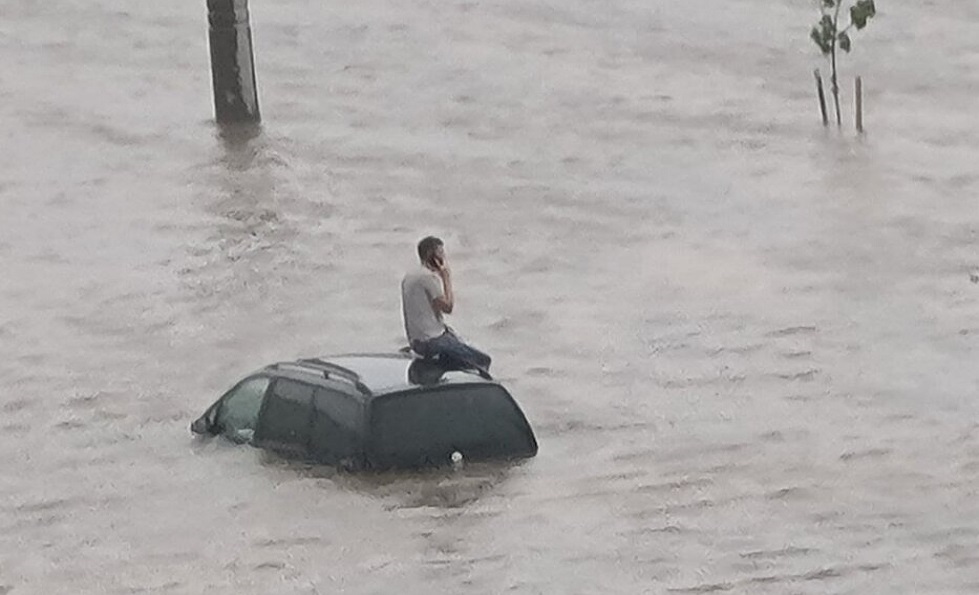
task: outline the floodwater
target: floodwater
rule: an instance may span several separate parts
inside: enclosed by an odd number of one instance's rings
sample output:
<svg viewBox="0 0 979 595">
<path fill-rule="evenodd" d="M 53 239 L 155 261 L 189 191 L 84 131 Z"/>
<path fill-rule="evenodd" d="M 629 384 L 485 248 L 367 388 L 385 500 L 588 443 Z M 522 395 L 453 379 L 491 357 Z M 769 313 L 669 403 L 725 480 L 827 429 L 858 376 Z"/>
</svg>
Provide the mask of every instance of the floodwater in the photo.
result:
<svg viewBox="0 0 979 595">
<path fill-rule="evenodd" d="M 220 135 L 213 125 L 204 4 L 118 0 L 1 0 L 0 10 L 0 593 L 322 593 L 381 594 L 533 593 L 960 594 L 979 592 L 979 283 L 979 171 L 979 2 L 877 2 L 880 12 L 843 60 L 845 127 L 823 130 L 815 107 L 812 68 L 827 68 L 808 38 L 816 3 L 800 0 L 665 2 L 654 0 L 359 0 L 355 2 L 251 1 L 263 127 L 256 138 Z M 540 454 L 523 464 L 358 477 L 276 459 L 251 448 L 191 440 L 187 424 L 238 377 L 269 362 L 298 356 L 392 349 L 402 344 L 397 285 L 420 236 L 443 235 L 458 285 L 454 326 L 490 354 L 538 432 Z M 850 91 L 855 73 L 864 76 L 867 135 L 853 133 Z"/>
</svg>

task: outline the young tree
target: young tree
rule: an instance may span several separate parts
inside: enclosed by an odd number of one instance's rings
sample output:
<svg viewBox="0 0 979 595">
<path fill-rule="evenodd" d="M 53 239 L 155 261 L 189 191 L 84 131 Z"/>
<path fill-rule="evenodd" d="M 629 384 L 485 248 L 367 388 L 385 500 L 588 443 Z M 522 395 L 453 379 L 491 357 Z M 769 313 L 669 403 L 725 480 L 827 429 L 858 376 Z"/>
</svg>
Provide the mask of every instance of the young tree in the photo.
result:
<svg viewBox="0 0 979 595">
<path fill-rule="evenodd" d="M 854 27 L 858 30 L 863 29 L 867 24 L 869 19 L 876 14 L 874 0 L 857 0 L 849 9 L 850 22 L 845 28 L 840 29 L 839 24 L 840 16 L 845 0 L 820 0 L 821 21 L 812 29 L 810 37 L 820 49 L 825 56 L 829 56 L 831 61 L 831 89 L 833 93 L 837 123 L 841 125 L 838 78 L 837 73 L 837 48 L 849 53 L 851 49 L 851 40 L 848 32 Z"/>
</svg>

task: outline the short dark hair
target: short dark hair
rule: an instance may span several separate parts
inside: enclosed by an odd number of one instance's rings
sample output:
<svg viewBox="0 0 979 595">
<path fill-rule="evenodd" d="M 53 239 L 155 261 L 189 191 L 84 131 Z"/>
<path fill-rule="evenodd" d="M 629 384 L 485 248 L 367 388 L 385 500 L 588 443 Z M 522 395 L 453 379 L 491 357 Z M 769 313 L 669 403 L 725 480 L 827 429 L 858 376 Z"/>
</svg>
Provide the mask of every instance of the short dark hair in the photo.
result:
<svg viewBox="0 0 979 595">
<path fill-rule="evenodd" d="M 443 245 L 443 241 L 439 238 L 432 236 L 427 236 L 420 241 L 417 246 L 417 249 L 419 257 L 423 262 L 429 261 L 437 248 Z"/>
</svg>

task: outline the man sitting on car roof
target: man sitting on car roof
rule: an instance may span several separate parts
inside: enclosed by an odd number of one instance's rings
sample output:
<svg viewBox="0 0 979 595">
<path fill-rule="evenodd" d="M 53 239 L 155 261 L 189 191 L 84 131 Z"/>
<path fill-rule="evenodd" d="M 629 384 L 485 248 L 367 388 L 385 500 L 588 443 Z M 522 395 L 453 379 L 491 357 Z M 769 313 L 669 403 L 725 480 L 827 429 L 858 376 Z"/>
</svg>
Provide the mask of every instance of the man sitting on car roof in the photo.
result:
<svg viewBox="0 0 979 595">
<path fill-rule="evenodd" d="M 450 270 L 446 263 L 443 240 L 429 235 L 419 242 L 417 248 L 421 266 L 414 268 L 405 275 L 401 283 L 402 307 L 406 334 L 411 350 L 425 358 L 437 358 L 445 365 L 472 368 L 487 375 L 491 362 L 490 356 L 463 342 L 443 320 L 443 314 L 451 314 L 455 305 Z"/>
</svg>

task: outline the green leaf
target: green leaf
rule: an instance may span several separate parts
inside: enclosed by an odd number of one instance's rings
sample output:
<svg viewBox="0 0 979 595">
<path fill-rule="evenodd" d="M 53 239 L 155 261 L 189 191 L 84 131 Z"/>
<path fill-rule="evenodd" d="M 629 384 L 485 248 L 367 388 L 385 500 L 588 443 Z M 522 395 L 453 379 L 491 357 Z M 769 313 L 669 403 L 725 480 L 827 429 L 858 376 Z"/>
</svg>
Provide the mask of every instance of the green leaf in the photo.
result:
<svg viewBox="0 0 979 595">
<path fill-rule="evenodd" d="M 830 36 L 835 35 L 835 25 L 833 19 L 830 15 L 824 15 L 821 20 L 820 23 L 824 33 L 830 32 Z"/>
<path fill-rule="evenodd" d="M 820 31 L 818 27 L 813 27 L 810 36 L 812 40 L 820 49 L 824 54 L 826 53 Z"/>
<path fill-rule="evenodd" d="M 866 26 L 868 19 L 876 15 L 876 10 L 874 0 L 858 0 L 855 5 L 850 8 L 850 12 L 851 22 L 856 26 L 858 30 L 862 29 Z"/>
<path fill-rule="evenodd" d="M 827 38 L 824 33 L 818 26 L 813 26 L 810 36 L 813 41 L 820 49 L 823 54 L 829 54 L 831 51 L 831 42 L 827 40 Z"/>
<path fill-rule="evenodd" d="M 846 32 L 841 32 L 839 35 L 839 44 L 841 49 L 848 53 L 850 52 L 851 46 L 851 40 Z"/>
</svg>

